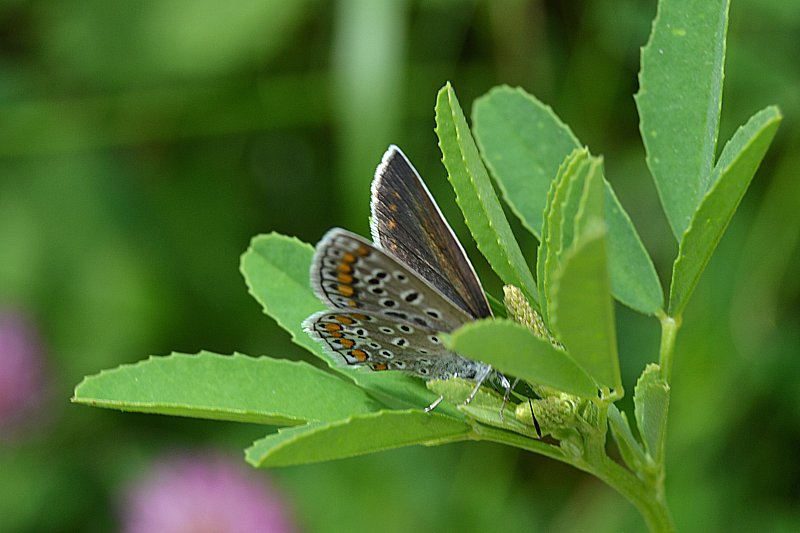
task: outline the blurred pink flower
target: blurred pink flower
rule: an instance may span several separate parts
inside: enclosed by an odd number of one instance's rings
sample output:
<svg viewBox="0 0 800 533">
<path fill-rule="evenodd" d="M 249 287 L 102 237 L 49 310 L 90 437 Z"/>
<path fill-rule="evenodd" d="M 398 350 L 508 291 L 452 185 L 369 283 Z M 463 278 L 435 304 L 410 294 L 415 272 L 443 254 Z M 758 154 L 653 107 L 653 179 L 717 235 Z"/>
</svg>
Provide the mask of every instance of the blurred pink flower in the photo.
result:
<svg viewBox="0 0 800 533">
<path fill-rule="evenodd" d="M 31 421 L 31 415 L 35 414 L 41 405 L 44 392 L 44 365 L 41 340 L 33 324 L 20 314 L 9 310 L 0 310 L 0 440 L 4 440 L 15 433 Z"/>
<path fill-rule="evenodd" d="M 291 533 L 296 531 L 289 518 L 286 504 L 277 492 L 267 482 L 264 475 L 250 470 L 238 462 L 215 454 L 199 454 L 199 455 L 171 457 L 158 463 L 127 491 L 122 510 L 125 533 Z"/>
</svg>

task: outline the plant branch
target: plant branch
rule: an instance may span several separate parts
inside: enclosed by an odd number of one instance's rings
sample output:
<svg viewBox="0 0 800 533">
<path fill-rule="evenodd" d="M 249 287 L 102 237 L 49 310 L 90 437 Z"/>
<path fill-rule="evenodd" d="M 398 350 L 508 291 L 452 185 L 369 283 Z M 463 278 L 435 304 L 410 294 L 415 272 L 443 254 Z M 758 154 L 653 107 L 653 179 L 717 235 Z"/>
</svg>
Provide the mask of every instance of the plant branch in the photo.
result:
<svg viewBox="0 0 800 533">
<path fill-rule="evenodd" d="M 660 321 L 662 332 L 659 353 L 659 363 L 662 379 L 668 384 L 670 383 L 671 375 L 672 362 L 676 339 L 678 331 L 681 325 L 682 319 L 680 315 L 676 317 L 672 317 L 660 311 L 657 315 Z"/>
</svg>

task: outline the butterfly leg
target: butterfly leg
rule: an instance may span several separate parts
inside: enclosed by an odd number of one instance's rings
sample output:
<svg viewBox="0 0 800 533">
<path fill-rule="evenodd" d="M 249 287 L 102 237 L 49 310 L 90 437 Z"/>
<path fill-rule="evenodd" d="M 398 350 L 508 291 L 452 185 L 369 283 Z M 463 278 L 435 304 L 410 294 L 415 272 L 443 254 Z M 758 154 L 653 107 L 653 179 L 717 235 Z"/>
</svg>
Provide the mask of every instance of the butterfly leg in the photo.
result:
<svg viewBox="0 0 800 533">
<path fill-rule="evenodd" d="M 464 406 L 468 404 L 473 400 L 477 393 L 480 387 L 490 374 L 492 371 L 491 365 L 485 365 L 475 377 L 476 384 L 474 388 L 464 403 Z"/>
<path fill-rule="evenodd" d="M 427 407 L 423 411 L 427 413 L 432 411 L 443 401 L 444 397 L 445 396 L 441 395 Z"/>
<path fill-rule="evenodd" d="M 513 383 L 509 383 L 508 379 L 504 376 L 502 374 L 498 374 L 500 379 L 500 384 L 504 389 L 504 393 L 503 400 L 500 411 L 500 420 L 504 422 L 504 410 L 508 402 L 511 392 L 518 383 L 520 378 L 516 378 Z"/>
</svg>

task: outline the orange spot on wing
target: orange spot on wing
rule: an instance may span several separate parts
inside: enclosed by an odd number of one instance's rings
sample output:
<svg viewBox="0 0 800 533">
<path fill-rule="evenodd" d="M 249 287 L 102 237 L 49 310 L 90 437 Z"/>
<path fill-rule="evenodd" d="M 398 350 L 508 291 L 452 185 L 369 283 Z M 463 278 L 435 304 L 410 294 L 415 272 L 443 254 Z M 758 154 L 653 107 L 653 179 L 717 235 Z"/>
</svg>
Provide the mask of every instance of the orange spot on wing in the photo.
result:
<svg viewBox="0 0 800 533">
<path fill-rule="evenodd" d="M 353 296 L 354 292 L 355 292 L 352 286 L 343 284 L 339 284 L 337 287 L 338 292 L 343 296 L 348 297 L 349 297 Z"/>
<path fill-rule="evenodd" d="M 338 339 L 338 343 L 345 348 L 348 349 L 352 348 L 355 344 L 355 343 L 356 342 L 351 339 L 347 338 L 340 338 L 342 339 Z"/>
<path fill-rule="evenodd" d="M 397 204 L 393 203 L 389 203 L 391 204 L 388 204 L 388 209 L 392 212 L 397 212 L 399 208 L 398 208 Z"/>
<path fill-rule="evenodd" d="M 353 283 L 353 276 L 349 274 L 343 273 L 339 273 L 337 276 L 337 280 L 342 283 L 347 284 L 349 285 Z"/>
<path fill-rule="evenodd" d="M 365 362 L 368 358 L 368 356 L 366 352 L 362 350 L 358 349 L 355 349 L 350 352 L 350 355 L 360 362 Z"/>
<path fill-rule="evenodd" d="M 365 257 L 369 255 L 371 251 L 369 247 L 365 245 L 361 244 L 355 251 L 355 253 L 362 257 Z"/>
<path fill-rule="evenodd" d="M 388 365 L 385 363 L 376 363 L 370 366 L 375 371 L 383 371 L 388 369 Z"/>
<path fill-rule="evenodd" d="M 352 325 L 355 321 L 346 315 L 336 315 L 335 314 L 334 319 L 340 323 L 346 325 Z"/>
<path fill-rule="evenodd" d="M 345 252 L 342 256 L 342 262 L 349 264 L 355 263 L 357 259 L 355 255 L 349 252 Z"/>
</svg>

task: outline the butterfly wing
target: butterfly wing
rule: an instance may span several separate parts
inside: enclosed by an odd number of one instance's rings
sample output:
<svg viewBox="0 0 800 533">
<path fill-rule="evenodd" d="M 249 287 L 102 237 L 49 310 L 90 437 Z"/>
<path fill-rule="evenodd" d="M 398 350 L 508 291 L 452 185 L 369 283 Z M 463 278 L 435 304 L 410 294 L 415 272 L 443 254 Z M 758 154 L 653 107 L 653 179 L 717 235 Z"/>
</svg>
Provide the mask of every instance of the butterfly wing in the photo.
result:
<svg viewBox="0 0 800 533">
<path fill-rule="evenodd" d="M 427 281 L 457 306 L 474 318 L 481 318 L 491 316 L 490 308 L 479 280 L 465 252 L 418 173 L 398 147 L 391 145 L 383 157 L 382 163 L 378 166 L 372 186 L 372 217 L 371 228 L 373 241 L 384 250 L 392 254 Z"/>
<path fill-rule="evenodd" d="M 337 354 L 349 365 L 366 366 L 376 371 L 397 370 L 427 379 L 446 379 L 456 375 L 468 379 L 475 378 L 486 365 L 462 357 L 444 347 L 436 333 L 422 327 L 410 325 L 375 314 L 333 310 L 328 310 L 311 315 L 304 323 L 304 329 L 314 338 L 321 342 L 329 353 Z"/>
<path fill-rule="evenodd" d="M 361 237 L 340 228 L 333 228 L 318 243 L 312 263 L 310 276 L 313 289 L 318 298 L 333 308 L 355 312 L 366 313 L 424 328 L 430 331 L 451 331 L 471 320 L 470 316 L 443 296 L 425 280 L 395 258 L 379 249 Z"/>
<path fill-rule="evenodd" d="M 338 354 L 348 365 L 364 365 L 376 370 L 399 370 L 428 379 L 458 376 L 472 378 L 487 365 L 461 357 L 443 346 L 436 332 L 450 331 L 471 320 L 470 316 L 441 294 L 425 280 L 394 257 L 373 246 L 370 242 L 346 230 L 335 228 L 327 233 L 317 245 L 311 268 L 311 281 L 315 294 L 332 309 L 314 314 L 304 321 L 303 328 L 331 352 Z"/>
</svg>

